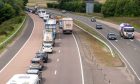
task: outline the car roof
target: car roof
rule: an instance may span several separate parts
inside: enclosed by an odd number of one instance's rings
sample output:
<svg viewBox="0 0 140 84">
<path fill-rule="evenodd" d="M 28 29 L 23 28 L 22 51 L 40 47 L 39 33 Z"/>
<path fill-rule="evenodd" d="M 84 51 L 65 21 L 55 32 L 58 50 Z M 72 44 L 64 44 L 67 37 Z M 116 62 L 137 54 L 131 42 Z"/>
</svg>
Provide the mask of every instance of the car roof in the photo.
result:
<svg viewBox="0 0 140 84">
<path fill-rule="evenodd" d="M 115 33 L 114 32 L 111 32 L 107 34 L 114 34 L 115 36 Z"/>
<path fill-rule="evenodd" d="M 30 69 L 26 71 L 28 72 L 26 73 L 38 73 L 40 71 L 36 69 Z"/>
<path fill-rule="evenodd" d="M 42 59 L 40 58 L 34 57 L 32 60 L 33 61 L 38 61 Z"/>
<path fill-rule="evenodd" d="M 5 84 L 34 84 L 38 78 L 38 75 L 34 74 L 16 74 Z"/>
</svg>

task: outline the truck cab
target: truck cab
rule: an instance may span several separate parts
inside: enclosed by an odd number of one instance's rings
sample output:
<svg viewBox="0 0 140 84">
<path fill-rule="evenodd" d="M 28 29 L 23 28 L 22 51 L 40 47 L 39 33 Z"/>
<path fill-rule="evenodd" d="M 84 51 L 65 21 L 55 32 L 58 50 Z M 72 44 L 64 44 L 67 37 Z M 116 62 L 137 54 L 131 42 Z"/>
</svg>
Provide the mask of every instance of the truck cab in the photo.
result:
<svg viewBox="0 0 140 84">
<path fill-rule="evenodd" d="M 120 23 L 120 36 L 124 38 L 133 39 L 134 39 L 134 26 L 133 28 L 130 24 L 126 23 L 122 23 L 121 25 Z"/>
</svg>

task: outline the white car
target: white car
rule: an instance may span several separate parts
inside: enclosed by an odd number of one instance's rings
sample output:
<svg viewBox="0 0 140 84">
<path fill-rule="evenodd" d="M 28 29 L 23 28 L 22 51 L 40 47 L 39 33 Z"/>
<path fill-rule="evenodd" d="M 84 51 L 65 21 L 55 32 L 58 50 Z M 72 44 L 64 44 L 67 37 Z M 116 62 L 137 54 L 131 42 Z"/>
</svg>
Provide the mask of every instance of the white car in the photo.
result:
<svg viewBox="0 0 140 84">
<path fill-rule="evenodd" d="M 45 23 L 49 18 L 49 14 L 45 14 L 47 15 L 44 15 L 43 19 Z"/>
<path fill-rule="evenodd" d="M 51 43 L 44 43 L 42 49 L 44 52 L 52 53 L 53 52 L 53 48 Z"/>
</svg>

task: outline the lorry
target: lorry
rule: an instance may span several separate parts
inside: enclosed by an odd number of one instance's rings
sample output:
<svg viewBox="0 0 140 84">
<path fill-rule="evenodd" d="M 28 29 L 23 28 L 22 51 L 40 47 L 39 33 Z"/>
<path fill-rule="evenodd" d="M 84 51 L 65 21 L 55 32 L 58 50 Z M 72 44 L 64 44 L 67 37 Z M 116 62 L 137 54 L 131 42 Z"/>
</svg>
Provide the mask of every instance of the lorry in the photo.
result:
<svg viewBox="0 0 140 84">
<path fill-rule="evenodd" d="M 51 44 L 53 47 L 55 43 L 55 39 L 53 33 L 54 32 L 47 31 L 45 31 L 43 37 L 43 44 Z"/>
<path fill-rule="evenodd" d="M 134 27 L 127 23 L 121 23 L 120 26 L 120 36 L 124 38 L 133 39 L 134 39 Z"/>
<path fill-rule="evenodd" d="M 56 19 L 51 19 L 47 20 L 47 22 L 45 24 L 45 31 L 49 32 L 50 31 L 53 33 L 53 37 L 56 38 Z"/>
<path fill-rule="evenodd" d="M 5 84 L 41 84 L 40 77 L 39 79 L 38 75 L 34 74 L 16 74 L 12 76 L 10 80 L 9 78 L 9 81 Z"/>
<path fill-rule="evenodd" d="M 63 29 L 62 27 L 63 31 L 63 33 L 72 33 L 73 27 L 73 19 L 71 18 L 62 18 Z"/>
</svg>

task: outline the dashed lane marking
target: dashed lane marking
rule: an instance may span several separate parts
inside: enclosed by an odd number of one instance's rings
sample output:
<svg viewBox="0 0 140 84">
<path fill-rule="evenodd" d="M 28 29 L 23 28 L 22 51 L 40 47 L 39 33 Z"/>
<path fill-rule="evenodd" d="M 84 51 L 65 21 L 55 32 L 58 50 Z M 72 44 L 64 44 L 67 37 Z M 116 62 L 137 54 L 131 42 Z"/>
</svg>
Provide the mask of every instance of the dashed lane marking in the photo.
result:
<svg viewBox="0 0 140 84">
<path fill-rule="evenodd" d="M 57 70 L 55 70 L 54 72 L 55 76 L 57 74 Z"/>
<path fill-rule="evenodd" d="M 57 62 L 59 62 L 59 59 L 57 59 Z"/>
</svg>

